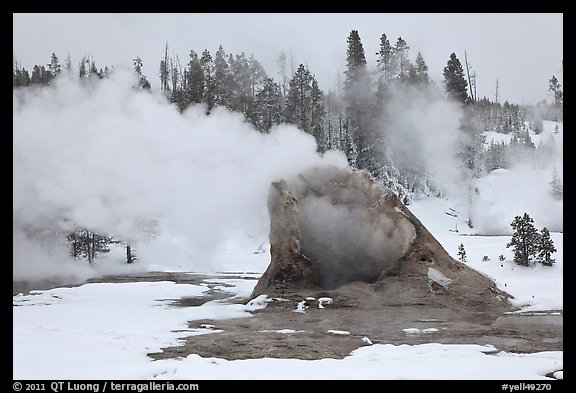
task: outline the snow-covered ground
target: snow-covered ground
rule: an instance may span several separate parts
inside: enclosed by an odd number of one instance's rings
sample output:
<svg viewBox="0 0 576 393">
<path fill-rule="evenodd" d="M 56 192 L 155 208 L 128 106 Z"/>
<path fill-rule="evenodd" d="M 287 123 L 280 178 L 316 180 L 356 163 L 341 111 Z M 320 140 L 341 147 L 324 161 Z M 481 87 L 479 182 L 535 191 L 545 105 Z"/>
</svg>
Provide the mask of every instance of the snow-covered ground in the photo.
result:
<svg viewBox="0 0 576 393">
<path fill-rule="evenodd" d="M 170 300 L 186 297 L 202 296 L 208 288 L 204 285 L 176 284 L 171 281 L 114 284 L 96 283 L 73 288 L 58 288 L 14 297 L 13 379 L 305 379 L 544 379 L 546 374 L 563 369 L 563 352 L 557 351 L 523 354 L 498 352 L 490 345 L 465 345 L 432 343 L 417 345 L 370 344 L 369 338 L 363 338 L 364 345 L 343 359 L 302 360 L 269 358 L 231 361 L 215 358 L 204 358 L 193 354 L 185 358 L 153 361 L 145 355 L 178 343 L 178 339 L 185 336 L 222 333 L 217 327 L 202 325 L 198 328 L 189 328 L 187 321 L 208 318 L 216 321 L 229 318 L 252 317 L 249 312 L 266 306 L 269 300 L 263 295 L 244 305 L 213 300 L 197 307 L 170 307 Z M 221 284 L 220 288 L 244 296 L 255 280 L 223 279 L 210 279 L 210 284 Z M 276 332 L 288 334 L 298 334 L 288 326 Z M 347 333 L 334 329 L 329 332 L 339 336 Z M 407 326 L 406 333 L 414 333 Z"/>
<path fill-rule="evenodd" d="M 533 311 L 556 310 L 563 310 L 563 233 L 554 232 L 550 234 L 558 251 L 552 255 L 556 262 L 551 268 L 539 265 L 528 267 L 519 266 L 512 261 L 513 255 L 511 248 L 506 248 L 506 244 L 510 241 L 512 235 L 491 236 L 479 235 L 473 235 L 474 229 L 467 228 L 466 216 L 453 209 L 451 204 L 447 199 L 433 198 L 413 202 L 408 207 L 432 233 L 453 258 L 458 259 L 458 246 L 463 243 L 466 253 L 465 262 L 475 269 L 493 278 L 498 287 L 515 297 L 510 301 L 524 312 Z M 487 256 L 489 260 L 483 261 L 483 256 Z M 505 259 L 500 262 L 501 254 Z"/>
<path fill-rule="evenodd" d="M 434 343 L 415 345 L 376 344 L 361 347 L 343 359 L 302 360 L 270 358 L 232 361 L 191 355 L 185 358 L 153 361 L 145 354 L 178 344 L 178 339 L 188 335 L 218 334 L 222 331 L 211 326 L 189 329 L 187 321 L 206 319 L 218 320 L 252 316 L 249 312 L 266 306 L 268 300 L 264 295 L 244 305 L 215 300 L 196 307 L 172 307 L 169 301 L 183 297 L 198 297 L 206 293 L 209 283 L 213 288 L 243 297 L 249 296 L 256 280 L 222 277 L 208 279 L 200 285 L 176 284 L 172 282 L 96 283 L 73 288 L 58 288 L 14 297 L 13 379 L 509 379 L 542 379 L 549 373 L 563 369 L 563 351 L 557 351 L 523 354 L 498 352 L 490 345 L 463 345 Z M 555 266 L 523 268 L 512 263 L 511 251 L 505 247 L 511 236 L 471 236 L 463 218 L 453 211 L 448 200 L 432 198 L 413 203 L 409 207 L 432 232 L 453 257 L 457 257 L 457 246 L 464 243 L 469 265 L 493 278 L 498 286 L 514 296 L 513 302 L 524 311 L 562 311 L 563 237 L 561 233 L 551 233 L 557 250 Z M 430 331 L 414 332 L 410 326 L 405 326 L 406 334 L 434 334 Z M 287 326 L 278 332 L 295 335 L 299 332 Z M 346 334 L 333 328 L 332 334 Z M 498 260 L 500 253 L 507 258 L 503 261 Z M 460 232 L 452 232 L 457 223 Z M 481 261 L 486 254 L 490 261 Z M 245 255 L 253 251 L 244 249 Z"/>
</svg>

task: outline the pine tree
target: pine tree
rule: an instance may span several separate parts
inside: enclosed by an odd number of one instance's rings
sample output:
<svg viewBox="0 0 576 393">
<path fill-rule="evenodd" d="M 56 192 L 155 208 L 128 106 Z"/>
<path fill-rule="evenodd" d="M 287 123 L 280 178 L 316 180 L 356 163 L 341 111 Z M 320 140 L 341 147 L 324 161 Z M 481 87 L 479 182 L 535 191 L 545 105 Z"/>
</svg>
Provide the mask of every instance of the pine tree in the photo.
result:
<svg viewBox="0 0 576 393">
<path fill-rule="evenodd" d="M 380 36 L 380 43 L 379 50 L 380 51 L 376 52 L 377 58 L 377 67 L 381 75 L 380 74 L 379 82 L 382 84 L 388 84 L 392 77 L 396 71 L 396 65 L 394 57 L 394 49 L 391 45 L 385 33 Z"/>
<path fill-rule="evenodd" d="M 552 266 L 555 262 L 555 260 L 551 258 L 551 254 L 557 251 L 554 245 L 554 243 L 550 236 L 549 230 L 545 226 L 541 231 L 539 239 L 540 240 L 538 250 L 538 260 L 542 265 L 547 266 Z"/>
<path fill-rule="evenodd" d="M 81 79 L 87 77 L 88 72 L 87 74 L 86 64 L 88 63 L 88 58 L 87 60 L 86 56 L 83 56 L 79 62 L 79 78 Z"/>
<path fill-rule="evenodd" d="M 468 102 L 469 98 L 467 90 L 467 82 L 465 78 L 463 69 L 461 64 L 455 53 L 452 53 L 443 71 L 445 90 L 447 94 L 448 98 L 452 99 L 459 103 L 464 104 Z"/>
<path fill-rule="evenodd" d="M 394 56 L 398 65 L 398 73 L 397 78 L 401 80 L 407 80 L 411 64 L 408 58 L 408 54 L 410 48 L 402 37 L 398 37 L 394 49 Z"/>
<path fill-rule="evenodd" d="M 550 194 L 557 200 L 563 200 L 563 186 L 562 181 L 558 176 L 556 168 L 554 168 L 553 171 L 552 175 L 552 179 L 550 183 L 551 189 Z"/>
<path fill-rule="evenodd" d="M 221 44 L 215 54 L 214 63 L 214 90 L 215 94 L 214 101 L 215 105 L 220 105 L 229 107 L 230 95 L 230 82 L 231 78 L 229 65 L 226 59 L 226 54 Z"/>
<path fill-rule="evenodd" d="M 314 76 L 312 76 L 311 85 L 311 123 L 310 121 L 312 135 L 315 137 L 317 144 L 317 148 L 319 152 L 325 152 L 327 149 L 327 142 L 324 133 L 324 120 L 326 113 L 324 102 L 324 94 L 320 88 L 317 81 Z"/>
<path fill-rule="evenodd" d="M 458 247 L 458 256 L 460 261 L 465 262 L 466 260 L 466 252 L 463 244 L 460 244 Z"/>
<path fill-rule="evenodd" d="M 33 84 L 42 84 L 42 75 L 40 67 L 38 65 L 34 65 L 30 81 Z"/>
<path fill-rule="evenodd" d="M 286 100 L 285 116 L 286 122 L 294 124 L 305 132 L 312 133 L 311 122 L 311 98 L 312 94 L 311 90 L 312 76 L 307 68 L 301 63 L 289 83 L 289 89 Z"/>
<path fill-rule="evenodd" d="M 215 78 L 214 69 L 214 64 L 211 55 L 209 51 L 205 49 L 202 54 L 200 61 L 201 66 L 203 71 L 204 85 L 204 94 L 203 101 L 208 105 L 208 112 L 212 109 L 215 104 L 216 90 Z"/>
<path fill-rule="evenodd" d="M 365 169 L 373 172 L 378 166 L 378 154 L 376 143 L 375 116 L 374 97 L 372 93 L 372 85 L 368 71 L 364 50 L 357 30 L 352 30 L 347 40 L 348 45 L 346 62 L 347 68 L 345 72 L 346 78 L 344 85 L 344 99 L 346 106 L 346 128 L 348 141 L 345 148 L 349 163 L 360 169 Z"/>
<path fill-rule="evenodd" d="M 188 105 L 192 103 L 199 103 L 203 102 L 204 96 L 204 90 L 205 86 L 204 73 L 199 59 L 197 54 L 191 49 L 190 55 L 191 61 L 190 59 L 187 75 L 187 84 L 185 93 L 186 97 L 186 102 Z"/>
<path fill-rule="evenodd" d="M 72 72 L 72 63 L 71 58 L 69 52 L 65 60 L 65 65 L 64 67 L 67 72 Z"/>
<path fill-rule="evenodd" d="M 138 85 L 140 89 L 150 89 L 150 84 L 146 77 L 142 74 L 142 69 L 143 63 L 141 59 L 142 58 L 136 57 L 137 58 L 133 59 L 134 69 L 137 74 L 139 78 L 139 85 Z M 91 75 L 95 72 L 100 78 L 104 77 L 103 72 L 94 71 L 91 71 Z M 95 63 L 93 63 L 93 67 L 95 71 L 96 67 L 95 69 Z"/>
<path fill-rule="evenodd" d="M 561 85 L 556 77 L 553 75 L 549 82 L 549 88 L 548 90 L 552 92 L 554 96 L 554 105 L 558 107 L 562 106 L 563 102 L 563 92 L 561 89 Z"/>
<path fill-rule="evenodd" d="M 235 58 L 230 53 L 228 62 L 229 64 L 232 77 L 230 83 L 230 108 L 233 110 L 240 111 L 246 115 L 250 112 L 252 105 L 252 81 L 249 62 L 244 51 L 240 55 L 236 55 Z"/>
<path fill-rule="evenodd" d="M 51 58 L 51 62 L 47 65 L 50 73 L 51 73 L 52 77 L 54 77 L 58 75 L 61 71 L 61 65 L 59 64 L 59 60 L 55 53 L 52 53 Z"/>
<path fill-rule="evenodd" d="M 533 224 L 533 219 L 526 213 L 525 212 L 522 217 L 517 215 L 511 224 L 510 224 L 514 231 L 510 242 L 505 246 L 508 248 L 513 246 L 514 257 L 513 259 L 515 263 L 524 266 L 530 266 L 534 257 L 536 256 L 539 250 L 540 236 Z"/>
<path fill-rule="evenodd" d="M 248 62 L 248 67 L 250 86 L 250 94 L 247 101 L 247 106 L 245 112 L 246 117 L 254 123 L 255 111 L 255 102 L 257 93 L 261 88 L 266 77 L 266 73 L 263 66 L 256 59 L 252 53 Z"/>
<path fill-rule="evenodd" d="M 430 79 L 428 73 L 428 68 L 422 55 L 420 52 L 418 52 L 415 61 L 415 68 L 416 84 L 423 87 L 428 85 L 430 83 Z"/>
<path fill-rule="evenodd" d="M 273 125 L 281 123 L 283 110 L 282 105 L 282 100 L 283 100 L 280 86 L 274 82 L 272 78 L 266 78 L 263 87 L 256 96 L 255 107 L 255 121 L 254 123 L 257 129 L 263 132 L 268 132 Z"/>
</svg>

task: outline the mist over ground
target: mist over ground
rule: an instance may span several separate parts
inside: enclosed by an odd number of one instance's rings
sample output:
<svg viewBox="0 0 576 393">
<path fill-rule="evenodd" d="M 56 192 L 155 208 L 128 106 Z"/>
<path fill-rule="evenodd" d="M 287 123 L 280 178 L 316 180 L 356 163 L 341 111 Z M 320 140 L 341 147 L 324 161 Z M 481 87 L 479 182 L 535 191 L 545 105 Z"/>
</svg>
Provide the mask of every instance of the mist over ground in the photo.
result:
<svg viewBox="0 0 576 393">
<path fill-rule="evenodd" d="M 458 105 L 440 97 L 437 90 L 432 86 L 428 88 L 412 88 L 396 89 L 387 102 L 379 125 L 383 138 L 384 148 L 394 164 L 403 168 L 404 173 L 417 173 L 429 179 L 453 205 L 458 215 L 472 220 L 472 232 L 483 235 L 512 235 L 510 224 L 515 217 L 527 212 L 534 220 L 538 228 L 547 227 L 550 231 L 563 232 L 563 200 L 555 199 L 551 192 L 551 182 L 554 174 L 563 179 L 563 123 L 544 121 L 543 131 L 537 135 L 531 128 L 530 137 L 536 148 L 527 150 L 520 154 L 509 156 L 509 168 L 481 174 L 479 178 L 474 178 L 465 170 L 460 156 L 461 146 L 472 142 L 471 137 L 460 128 L 463 111 Z M 498 138 L 509 144 L 513 133 L 505 134 L 483 129 L 487 137 L 484 147 L 488 145 L 491 138 Z"/>
<path fill-rule="evenodd" d="M 80 227 L 133 243 L 141 261 L 166 266 L 183 264 L 191 270 L 214 271 L 220 268 L 213 258 L 219 245 L 231 234 L 249 236 L 267 235 L 269 224 L 266 202 L 268 188 L 271 182 L 313 165 L 328 164 L 346 167 L 346 156 L 337 152 L 328 152 L 322 157 L 317 153 L 314 138 L 292 126 L 280 125 L 267 134 L 258 133 L 239 114 L 217 107 L 207 117 L 205 106 L 193 106 L 181 114 L 160 95 L 134 89 L 138 81 L 132 72 L 117 70 L 110 78 L 92 82 L 63 77 L 47 88 L 13 90 L 13 219 L 14 279 L 35 278 L 75 272 L 64 241 L 43 242 L 35 234 L 44 231 L 55 240 L 54 230 L 64 233 Z"/>
</svg>

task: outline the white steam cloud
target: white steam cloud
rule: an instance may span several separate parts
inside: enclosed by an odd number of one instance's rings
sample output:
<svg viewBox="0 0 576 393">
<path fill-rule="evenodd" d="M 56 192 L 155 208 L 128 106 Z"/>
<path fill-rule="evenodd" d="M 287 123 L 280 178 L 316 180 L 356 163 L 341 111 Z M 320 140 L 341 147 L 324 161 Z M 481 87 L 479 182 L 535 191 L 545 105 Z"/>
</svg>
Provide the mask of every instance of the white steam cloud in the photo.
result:
<svg viewBox="0 0 576 393">
<path fill-rule="evenodd" d="M 211 257 L 230 235 L 241 233 L 245 236 L 267 235 L 269 224 L 266 202 L 269 183 L 314 165 L 329 164 L 347 167 L 345 155 L 329 151 L 322 157 L 317 153 L 314 138 L 289 125 L 280 125 L 267 134 L 257 133 L 241 115 L 218 107 L 207 117 L 203 106 L 192 107 L 182 114 L 161 95 L 132 89 L 137 82 L 132 72 L 116 70 L 110 78 L 91 82 L 63 76 L 52 86 L 36 90 L 22 89 L 13 91 L 13 183 L 14 279 L 54 275 L 69 270 L 70 259 L 66 256 L 65 244 L 54 243 L 47 247 L 37 243 L 32 248 L 29 233 L 48 228 L 56 228 L 64 232 L 76 227 L 83 227 L 136 243 L 141 261 L 164 266 L 176 263 L 192 270 L 210 271 L 221 269 Z"/>
<path fill-rule="evenodd" d="M 457 156 L 459 143 L 467 136 L 459 129 L 462 110 L 454 103 L 436 96 L 432 89 L 425 90 L 407 87 L 402 89 L 396 89 L 387 103 L 382 122 L 382 128 L 385 135 L 385 149 L 390 153 L 395 164 L 412 171 L 428 175 L 447 197 L 460 197 L 464 188 L 462 183 L 463 179 L 462 163 Z"/>
</svg>

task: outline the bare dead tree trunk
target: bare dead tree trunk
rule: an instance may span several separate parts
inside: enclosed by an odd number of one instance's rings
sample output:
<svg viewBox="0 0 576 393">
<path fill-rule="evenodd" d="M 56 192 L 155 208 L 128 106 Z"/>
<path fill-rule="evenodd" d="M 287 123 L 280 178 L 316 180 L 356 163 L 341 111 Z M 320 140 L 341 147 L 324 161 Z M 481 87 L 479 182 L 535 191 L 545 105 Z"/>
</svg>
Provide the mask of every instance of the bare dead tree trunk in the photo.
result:
<svg viewBox="0 0 576 393">
<path fill-rule="evenodd" d="M 465 50 L 465 63 L 467 76 L 470 93 L 471 98 L 473 103 L 477 100 L 476 99 L 474 91 L 475 89 L 473 85 L 473 82 L 470 75 L 470 69 L 471 67 L 467 59 L 467 54 Z M 474 83 L 475 85 L 475 80 Z"/>
<path fill-rule="evenodd" d="M 133 261 L 132 253 L 131 251 L 131 247 L 128 243 L 127 245 L 126 248 L 126 253 L 127 263 L 132 263 Z"/>
</svg>

